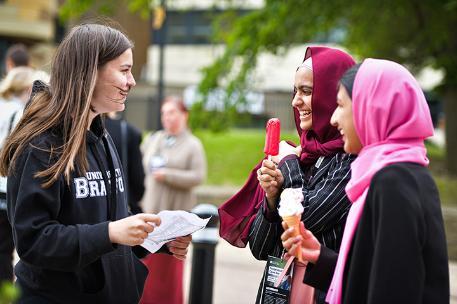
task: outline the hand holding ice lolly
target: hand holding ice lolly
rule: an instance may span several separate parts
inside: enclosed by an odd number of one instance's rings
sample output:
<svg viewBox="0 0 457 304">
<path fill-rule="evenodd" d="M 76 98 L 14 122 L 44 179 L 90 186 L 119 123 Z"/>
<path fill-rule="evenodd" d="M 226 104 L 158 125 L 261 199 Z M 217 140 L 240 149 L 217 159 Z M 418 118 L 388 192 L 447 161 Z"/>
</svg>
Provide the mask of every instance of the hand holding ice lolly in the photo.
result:
<svg viewBox="0 0 457 304">
<path fill-rule="evenodd" d="M 267 155 L 269 160 L 271 160 L 271 156 L 275 156 L 278 155 L 279 151 L 280 133 L 280 120 L 277 118 L 272 118 L 268 120 L 266 127 L 266 136 L 264 150 L 265 154 Z"/>
</svg>

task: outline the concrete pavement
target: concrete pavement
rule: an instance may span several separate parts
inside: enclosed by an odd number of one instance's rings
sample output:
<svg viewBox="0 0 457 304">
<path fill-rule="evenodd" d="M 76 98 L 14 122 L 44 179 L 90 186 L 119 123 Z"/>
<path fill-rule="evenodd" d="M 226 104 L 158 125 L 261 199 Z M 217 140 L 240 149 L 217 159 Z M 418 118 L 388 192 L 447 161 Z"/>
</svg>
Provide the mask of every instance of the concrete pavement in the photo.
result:
<svg viewBox="0 0 457 304">
<path fill-rule="evenodd" d="M 254 303 L 257 292 L 258 285 L 264 269 L 265 262 L 258 261 L 253 258 L 248 248 L 241 249 L 233 247 L 221 239 L 216 252 L 216 261 L 214 295 L 213 299 L 215 304 L 234 303 Z M 207 203 L 220 205 L 238 191 L 240 187 L 228 186 L 216 186 L 203 185 L 196 188 L 196 192 L 199 203 Z M 457 234 L 454 233 L 457 220 L 457 208 L 451 208 L 443 206 L 443 215 L 447 226 L 447 236 L 448 240 L 449 254 L 453 256 L 457 256 Z M 451 298 L 450 303 L 457 304 L 457 261 L 449 263 L 450 277 Z"/>
<path fill-rule="evenodd" d="M 216 258 L 215 273 L 213 295 L 213 304 L 231 304 L 235 303 L 242 304 L 251 304 L 255 302 L 258 287 L 264 268 L 265 262 L 258 261 L 253 258 L 248 248 L 235 248 L 222 239 L 217 246 L 216 251 Z M 450 262 L 450 272 L 451 294 L 450 304 L 457 304 L 457 262 Z M 186 295 L 188 295 L 188 291 L 190 271 L 191 255 L 186 261 Z"/>
<path fill-rule="evenodd" d="M 225 240 L 221 240 L 216 248 L 216 257 L 214 275 L 213 304 L 231 304 L 235 303 L 242 304 L 255 303 L 258 288 L 263 272 L 265 265 L 265 261 L 257 261 L 251 254 L 248 248 L 237 248 L 230 245 Z M 186 298 L 189 294 L 188 290 L 190 283 L 190 268 L 192 255 L 190 254 L 186 262 L 186 270 L 185 274 L 186 292 Z"/>
<path fill-rule="evenodd" d="M 248 248 L 237 248 L 230 245 L 222 238 L 216 248 L 216 257 L 214 275 L 213 304 L 251 304 L 255 302 L 258 287 L 263 273 L 265 262 L 256 260 L 251 254 Z M 451 297 L 450 304 L 457 304 L 457 262 L 449 262 L 450 277 Z M 187 297 L 189 293 L 188 291 L 190 282 L 190 273 L 192 254 L 192 246 L 189 251 L 190 253 L 186 260 L 185 281 L 185 296 Z M 17 255 L 15 255 L 15 262 L 19 261 Z"/>
</svg>

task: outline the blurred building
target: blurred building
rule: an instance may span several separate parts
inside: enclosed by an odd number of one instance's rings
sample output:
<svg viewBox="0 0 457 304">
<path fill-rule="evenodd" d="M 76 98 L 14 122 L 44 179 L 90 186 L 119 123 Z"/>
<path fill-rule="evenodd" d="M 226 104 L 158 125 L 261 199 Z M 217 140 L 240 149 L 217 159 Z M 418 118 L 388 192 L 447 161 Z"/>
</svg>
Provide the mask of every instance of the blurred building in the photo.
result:
<svg viewBox="0 0 457 304">
<path fill-rule="evenodd" d="M 222 5 L 228 1 L 201 0 L 172 0 L 167 8 L 166 15 L 166 26 L 156 30 L 151 30 L 151 44 L 148 49 L 147 63 L 142 71 L 142 78 L 148 85 L 135 87 L 135 92 L 129 99 L 129 103 L 127 107 L 127 118 L 134 121 L 138 127 L 145 129 L 148 125 L 147 120 L 157 120 L 158 107 L 156 97 L 159 78 L 159 63 L 160 43 L 165 43 L 163 77 L 165 95 L 172 94 L 182 94 L 187 104 L 191 104 L 196 98 L 196 86 L 202 78 L 202 69 L 210 64 L 224 52 L 224 45 L 212 43 L 212 20 L 228 8 Z M 275 116 L 281 119 L 283 128 L 291 130 L 295 129 L 292 117 L 291 102 L 294 78 L 294 72 L 303 59 L 307 45 L 298 43 L 295 47 L 283 52 L 276 56 L 271 54 L 263 54 L 258 58 L 257 65 L 251 78 L 248 110 L 254 114 L 262 113 L 265 118 Z M 240 16 L 253 10 L 261 8 L 264 0 L 232 0 L 236 13 Z M 344 31 L 336 29 L 332 33 L 316 42 L 320 44 L 327 44 L 334 47 L 338 47 L 336 43 L 344 37 Z M 439 75 L 428 72 L 419 77 L 424 88 L 428 90 L 430 86 L 434 87 L 439 80 Z M 210 104 L 217 108 L 217 100 L 210 100 Z M 213 95 L 220 95 L 221 91 L 216 91 Z"/>
<path fill-rule="evenodd" d="M 2 37 L 11 37 L 12 39 L 38 41 L 51 41 L 54 37 L 55 14 L 57 8 L 56 1 L 50 0 L 8 0 L 0 2 L 0 34 Z"/>
<path fill-rule="evenodd" d="M 131 14 L 122 1 L 118 1 L 112 17 L 135 43 L 133 72 L 138 84 L 129 96 L 128 103 L 125 113 L 127 119 L 141 129 L 146 129 L 151 125 L 155 126 L 158 120 L 159 104 L 157 100 L 157 87 L 159 76 L 159 45 L 164 42 L 164 95 L 175 94 L 182 94 L 189 105 L 196 100 L 196 86 L 202 78 L 201 69 L 211 64 L 224 50 L 223 44 L 213 44 L 212 39 L 212 21 L 227 9 L 225 4 L 230 3 L 237 8 L 233 11 L 240 16 L 262 7 L 265 0 L 234 0 L 228 1 L 206 0 L 170 0 L 166 13 L 166 24 L 159 29 L 153 29 L 152 19 L 142 19 L 136 14 Z M 0 0 L 0 74 L 3 74 L 3 59 L 6 48 L 15 43 L 23 43 L 30 49 L 32 66 L 47 70 L 56 46 L 63 37 L 68 27 L 79 22 L 74 22 L 65 27 L 58 20 L 58 7 L 65 0 Z M 295 128 L 292 117 L 291 102 L 295 68 L 302 62 L 306 48 L 306 44 L 298 44 L 285 52 L 280 52 L 280 55 L 262 54 L 257 61 L 257 66 L 250 80 L 251 91 L 247 98 L 249 103 L 244 109 L 255 115 L 266 117 L 275 116 L 281 118 L 283 128 L 291 130 Z M 440 73 L 427 71 L 420 75 L 421 85 L 427 90 L 439 83 Z M 216 90 L 211 97 L 210 104 L 217 108 L 219 97 L 224 94 L 222 90 Z M 93 12 L 88 12 L 81 20 L 98 20 L 99 16 Z M 329 37 L 321 43 L 339 40 Z"/>
<path fill-rule="evenodd" d="M 212 23 L 215 18 L 227 9 L 217 1 L 185 0 L 178 1 L 174 0 L 167 8 L 166 15 L 166 27 L 151 31 L 151 45 L 149 46 L 147 64 L 142 73 L 142 78 L 149 86 L 138 86 L 130 97 L 126 113 L 129 120 L 135 117 L 136 125 L 143 129 L 148 128 L 147 119 L 156 119 L 158 106 L 150 106 L 151 103 L 158 103 L 150 93 L 156 94 L 157 85 L 159 78 L 159 57 L 160 43 L 165 43 L 164 62 L 164 77 L 165 95 L 172 94 L 182 94 L 189 105 L 196 100 L 196 86 L 202 78 L 201 69 L 211 64 L 224 50 L 224 45 L 212 43 Z M 248 95 L 248 105 L 244 108 L 255 115 L 261 115 L 265 117 L 279 117 L 284 129 L 294 130 L 295 126 L 292 117 L 291 100 L 293 88 L 294 74 L 297 66 L 302 62 L 307 45 L 301 44 L 278 55 L 265 54 L 260 56 L 250 84 L 251 91 Z M 236 6 L 235 13 L 241 16 L 253 10 L 261 8 L 264 0 L 251 0 L 249 1 L 232 1 Z M 216 90 L 209 103 L 217 109 L 217 96 L 224 93 Z"/>
<path fill-rule="evenodd" d="M 31 65 L 37 68 L 48 70 L 56 46 L 64 36 L 69 27 L 80 22 L 74 21 L 64 25 L 58 18 L 58 8 L 65 0 L 0 0 L 0 67 L 3 72 L 3 60 L 5 53 L 9 46 L 16 43 L 22 43 L 26 45 L 31 54 Z M 118 5 L 115 10 L 114 15 L 110 17 L 121 25 L 121 27 L 135 43 L 135 59 L 134 74 L 138 79 L 146 62 L 147 49 L 150 44 L 150 25 L 149 20 L 142 20 L 138 15 L 130 13 L 126 7 Z M 99 15 L 93 12 L 88 12 L 80 20 L 105 21 Z"/>
<path fill-rule="evenodd" d="M 166 26 L 159 29 L 151 31 L 151 44 L 148 50 L 147 64 L 142 73 L 142 79 L 152 86 L 152 90 L 156 93 L 157 85 L 159 78 L 159 43 L 165 43 L 164 62 L 164 73 L 165 95 L 174 94 L 182 94 L 187 104 L 194 102 L 196 98 L 196 86 L 202 78 L 201 68 L 211 64 L 224 51 L 224 45 L 212 43 L 212 21 L 228 8 L 214 0 L 201 1 L 185 0 L 178 1 L 174 0 L 167 8 L 166 15 Z M 248 97 L 249 104 L 246 108 L 253 114 L 275 115 L 283 119 L 285 128 L 292 128 L 292 112 L 290 108 L 290 101 L 294 70 L 301 60 L 305 49 L 303 46 L 289 52 L 284 56 L 277 57 L 269 55 L 262 56 L 259 60 L 259 64 L 254 77 L 256 81 Z M 146 108 L 148 119 L 157 119 L 154 112 L 158 111 L 158 106 L 152 107 L 146 105 L 152 102 L 156 103 L 155 96 L 150 96 L 151 86 L 143 87 L 139 86 L 135 89 L 135 93 L 129 98 L 129 104 L 127 108 L 127 118 L 136 117 L 137 126 L 143 129 L 147 128 L 147 121 L 140 118 Z M 249 1 L 232 1 L 236 6 L 235 13 L 240 16 L 263 6 L 263 0 L 251 0 Z M 212 95 L 212 103 L 217 109 L 217 96 L 224 93 L 219 91 Z"/>
<path fill-rule="evenodd" d="M 57 0 L 5 0 L 0 2 L 0 57 L 1 61 L 0 68 L 4 72 L 3 59 L 6 51 L 10 45 L 17 43 L 23 43 L 29 48 L 31 55 L 31 64 L 37 67 L 46 66 L 51 58 L 55 40 L 58 35 L 61 28 L 57 22 Z"/>
</svg>

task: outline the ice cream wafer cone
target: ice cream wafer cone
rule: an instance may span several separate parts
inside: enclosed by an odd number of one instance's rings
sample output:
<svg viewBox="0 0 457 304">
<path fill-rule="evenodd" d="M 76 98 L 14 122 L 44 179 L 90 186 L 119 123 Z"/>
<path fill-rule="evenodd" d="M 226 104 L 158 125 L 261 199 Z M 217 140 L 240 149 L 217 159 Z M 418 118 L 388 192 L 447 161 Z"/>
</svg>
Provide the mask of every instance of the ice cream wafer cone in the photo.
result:
<svg viewBox="0 0 457 304">
<path fill-rule="evenodd" d="M 294 215 L 288 216 L 284 216 L 282 217 L 283 221 L 287 223 L 287 225 L 290 229 L 292 227 L 294 228 L 293 235 L 295 237 L 300 235 L 299 222 L 300 224 L 301 218 L 301 214 L 296 214 Z M 303 262 L 302 257 L 301 251 L 301 247 L 300 245 L 297 249 L 295 257 L 296 256 L 300 262 Z"/>
</svg>

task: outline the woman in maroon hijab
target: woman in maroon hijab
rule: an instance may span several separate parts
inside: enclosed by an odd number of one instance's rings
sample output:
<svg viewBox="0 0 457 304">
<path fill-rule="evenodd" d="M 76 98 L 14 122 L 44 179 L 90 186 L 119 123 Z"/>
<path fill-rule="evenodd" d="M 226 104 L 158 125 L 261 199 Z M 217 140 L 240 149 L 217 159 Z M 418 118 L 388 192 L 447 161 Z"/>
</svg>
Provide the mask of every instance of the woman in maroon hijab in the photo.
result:
<svg viewBox="0 0 457 304">
<path fill-rule="evenodd" d="M 221 236 L 235 246 L 244 247 L 248 240 L 253 254 L 257 259 L 265 260 L 270 256 L 281 257 L 283 252 L 280 236 L 282 232 L 281 220 L 276 211 L 282 189 L 289 188 L 301 188 L 304 195 L 302 220 L 307 228 L 317 235 L 322 243 L 338 251 L 345 222 L 350 203 L 345 194 L 344 188 L 350 177 L 350 164 L 355 157 L 344 153 L 342 139 L 337 129 L 330 124 L 330 118 L 336 106 L 337 83 L 342 74 L 354 64 L 354 60 L 346 53 L 336 49 L 325 47 L 309 47 L 302 64 L 296 69 L 294 95 L 292 102 L 297 130 L 300 136 L 301 149 L 297 149 L 282 141 L 280 147 L 280 154 L 273 160 L 280 164 L 276 166 L 272 161 L 264 160 L 255 167 L 244 187 L 219 209 L 221 220 Z M 322 302 L 326 295 L 316 290 L 316 302 Z"/>
</svg>

